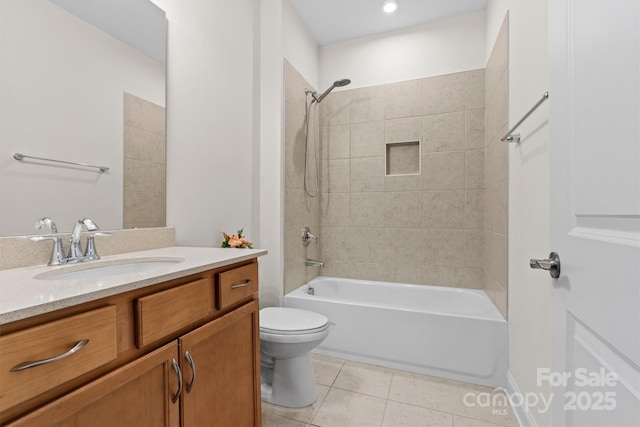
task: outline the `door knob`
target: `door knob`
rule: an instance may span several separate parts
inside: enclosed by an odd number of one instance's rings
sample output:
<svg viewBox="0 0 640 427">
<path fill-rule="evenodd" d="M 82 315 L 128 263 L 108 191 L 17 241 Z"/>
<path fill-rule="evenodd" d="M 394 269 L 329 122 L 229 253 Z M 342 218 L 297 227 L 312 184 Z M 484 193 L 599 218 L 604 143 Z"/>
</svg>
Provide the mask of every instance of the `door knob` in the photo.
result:
<svg viewBox="0 0 640 427">
<path fill-rule="evenodd" d="M 561 269 L 561 264 L 559 256 L 556 252 L 551 252 L 548 259 L 530 259 L 530 267 L 534 269 L 541 269 L 549 271 L 552 278 L 556 279 L 559 278 Z"/>
</svg>

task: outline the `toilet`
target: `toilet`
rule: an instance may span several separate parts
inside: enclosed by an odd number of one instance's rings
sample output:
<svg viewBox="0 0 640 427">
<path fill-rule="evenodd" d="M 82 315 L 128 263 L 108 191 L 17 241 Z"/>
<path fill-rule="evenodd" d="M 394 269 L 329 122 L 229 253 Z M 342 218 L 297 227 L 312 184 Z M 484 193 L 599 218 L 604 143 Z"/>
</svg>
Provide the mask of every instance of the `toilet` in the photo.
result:
<svg viewBox="0 0 640 427">
<path fill-rule="evenodd" d="M 294 408 L 300 408 L 314 403 L 317 398 L 315 382 L 310 352 L 322 342 L 329 334 L 329 321 L 325 316 L 311 311 L 284 307 L 268 307 L 260 310 L 261 377 L 261 395 L 263 401 L 277 405 Z"/>
</svg>

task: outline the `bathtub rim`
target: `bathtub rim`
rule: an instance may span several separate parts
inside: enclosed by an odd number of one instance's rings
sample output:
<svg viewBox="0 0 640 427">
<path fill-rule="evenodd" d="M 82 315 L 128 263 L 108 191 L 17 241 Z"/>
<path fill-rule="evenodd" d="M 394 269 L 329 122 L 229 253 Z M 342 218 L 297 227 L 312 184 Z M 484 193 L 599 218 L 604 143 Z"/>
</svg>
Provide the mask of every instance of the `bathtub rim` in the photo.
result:
<svg viewBox="0 0 640 427">
<path fill-rule="evenodd" d="M 317 276 L 317 277 L 285 294 L 284 297 L 299 298 L 310 300 L 326 302 L 335 302 L 346 305 L 353 306 L 359 306 L 364 305 L 379 308 L 383 308 L 409 312 L 422 312 L 444 317 L 459 317 L 471 319 L 498 322 L 507 322 L 494 303 L 484 290 L 467 288 L 461 288 L 444 286 L 416 284 L 393 282 L 388 282 L 369 280 L 344 278 L 329 276 Z M 490 310 L 482 314 L 449 313 L 445 311 L 427 310 L 418 310 L 411 308 L 381 303 L 367 302 L 329 297 L 325 297 L 314 295 L 310 295 L 305 291 L 315 282 L 319 282 L 323 279 L 343 280 L 360 284 L 383 285 L 388 285 L 406 287 L 410 289 L 422 289 L 427 288 L 432 291 L 436 292 L 465 293 L 482 296 L 490 305 Z"/>
</svg>

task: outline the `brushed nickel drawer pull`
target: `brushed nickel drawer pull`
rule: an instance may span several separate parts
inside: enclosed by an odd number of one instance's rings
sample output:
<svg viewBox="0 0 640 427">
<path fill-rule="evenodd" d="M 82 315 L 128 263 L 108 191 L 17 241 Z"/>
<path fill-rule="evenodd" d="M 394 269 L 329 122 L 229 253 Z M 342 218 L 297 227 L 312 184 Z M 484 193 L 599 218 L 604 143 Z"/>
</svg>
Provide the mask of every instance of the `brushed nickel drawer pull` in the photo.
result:
<svg viewBox="0 0 640 427">
<path fill-rule="evenodd" d="M 15 372 L 43 365 L 49 364 L 68 357 L 75 353 L 81 349 L 87 344 L 89 343 L 89 339 L 83 339 L 76 344 L 73 348 L 62 354 L 52 358 L 36 361 L 29 361 L 21 363 L 17 365 L 10 369 L 10 371 Z"/>
<path fill-rule="evenodd" d="M 243 282 L 238 282 L 231 285 L 231 289 L 235 289 L 239 288 L 246 287 L 252 284 L 252 280 L 251 279 L 247 279 Z"/>
<path fill-rule="evenodd" d="M 174 403 L 175 404 L 178 400 L 181 394 L 183 384 L 182 375 L 181 371 L 177 362 L 175 359 L 172 359 L 172 365 L 175 372 L 178 378 L 178 388 L 176 393 L 172 398 L 172 403 Z"/>
<path fill-rule="evenodd" d="M 190 393 L 194 384 L 196 377 L 196 371 L 195 364 L 191 355 L 188 350 L 185 353 L 185 357 L 192 371 L 192 378 L 189 384 L 187 384 L 186 389 L 186 393 Z"/>
</svg>

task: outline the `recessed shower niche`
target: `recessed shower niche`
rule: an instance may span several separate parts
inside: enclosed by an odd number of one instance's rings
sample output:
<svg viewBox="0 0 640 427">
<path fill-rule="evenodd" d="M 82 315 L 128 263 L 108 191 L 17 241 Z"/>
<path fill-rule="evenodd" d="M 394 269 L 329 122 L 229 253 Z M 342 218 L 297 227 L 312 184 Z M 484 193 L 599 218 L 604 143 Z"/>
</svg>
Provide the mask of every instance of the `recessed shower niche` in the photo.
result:
<svg viewBox="0 0 640 427">
<path fill-rule="evenodd" d="M 420 141 L 404 141 L 400 142 L 392 142 L 386 143 L 385 159 L 386 175 L 413 175 L 420 174 L 421 170 L 420 151 Z"/>
</svg>

